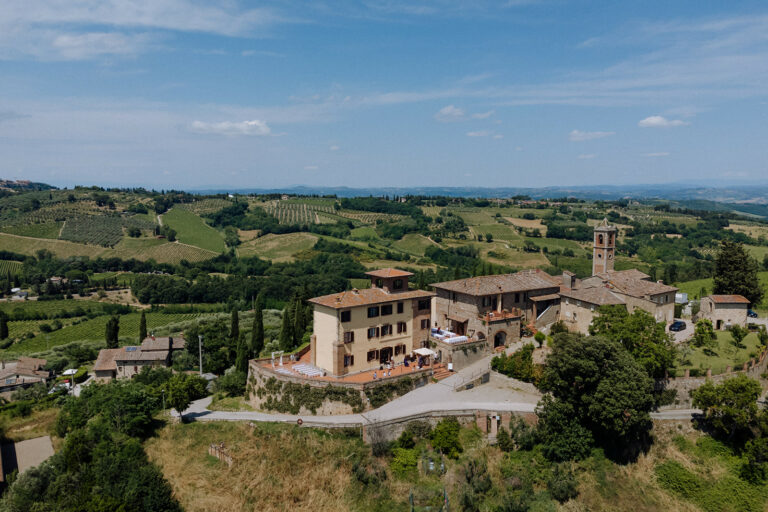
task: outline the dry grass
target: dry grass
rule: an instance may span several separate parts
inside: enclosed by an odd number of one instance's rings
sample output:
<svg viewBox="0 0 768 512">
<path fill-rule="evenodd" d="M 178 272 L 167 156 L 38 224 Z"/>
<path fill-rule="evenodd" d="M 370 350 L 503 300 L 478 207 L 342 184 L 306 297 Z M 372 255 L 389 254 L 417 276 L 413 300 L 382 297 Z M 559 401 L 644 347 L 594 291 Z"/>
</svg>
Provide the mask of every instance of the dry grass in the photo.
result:
<svg viewBox="0 0 768 512">
<path fill-rule="evenodd" d="M 51 435 L 59 410 L 58 408 L 49 408 L 47 409 L 35 411 L 29 416 L 9 419 L 6 424 L 6 438 L 12 441 L 17 442 L 42 436 Z"/>
<path fill-rule="evenodd" d="M 505 217 L 505 219 L 515 226 L 526 229 L 538 229 L 542 234 L 542 236 L 546 236 L 547 228 L 546 226 L 542 224 L 541 219 L 533 219 L 533 220 L 511 217 Z"/>
<path fill-rule="evenodd" d="M 291 432 L 296 428 L 272 425 L 261 426 L 254 433 L 246 423 L 196 423 L 166 427 L 145 445 L 150 458 L 160 466 L 185 510 L 190 512 L 203 511 L 302 511 L 349 510 L 345 495 L 350 479 L 349 471 L 339 456 L 356 446 L 356 441 L 331 437 L 308 429 Z M 208 445 L 225 441 L 235 463 L 230 467 L 207 454 Z"/>
</svg>

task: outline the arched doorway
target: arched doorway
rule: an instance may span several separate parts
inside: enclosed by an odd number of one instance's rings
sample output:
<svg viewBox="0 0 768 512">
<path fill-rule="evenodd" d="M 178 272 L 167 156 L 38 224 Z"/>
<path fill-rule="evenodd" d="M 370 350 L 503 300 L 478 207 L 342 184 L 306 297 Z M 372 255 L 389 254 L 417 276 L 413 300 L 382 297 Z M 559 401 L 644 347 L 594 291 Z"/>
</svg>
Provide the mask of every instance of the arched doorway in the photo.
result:
<svg viewBox="0 0 768 512">
<path fill-rule="evenodd" d="M 502 346 L 505 346 L 506 338 L 506 334 L 504 331 L 500 331 L 495 334 L 494 339 L 494 348 Z"/>
</svg>

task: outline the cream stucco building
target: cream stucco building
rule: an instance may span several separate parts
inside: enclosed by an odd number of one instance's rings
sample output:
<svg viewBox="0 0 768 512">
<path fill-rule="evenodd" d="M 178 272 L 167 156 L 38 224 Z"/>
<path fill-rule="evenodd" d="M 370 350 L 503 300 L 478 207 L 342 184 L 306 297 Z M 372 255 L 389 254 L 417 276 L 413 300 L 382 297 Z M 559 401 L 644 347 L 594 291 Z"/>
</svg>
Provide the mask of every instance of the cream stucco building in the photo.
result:
<svg viewBox="0 0 768 512">
<path fill-rule="evenodd" d="M 388 362 L 400 362 L 415 349 L 424 347 L 429 342 L 431 302 L 433 293 L 409 288 L 409 279 L 413 274 L 409 272 L 388 268 L 365 273 L 371 280 L 371 287 L 367 289 L 357 289 L 310 299 L 314 307 L 313 320 L 313 335 L 311 339 L 311 364 L 335 376 L 340 376 L 377 368 Z"/>
</svg>

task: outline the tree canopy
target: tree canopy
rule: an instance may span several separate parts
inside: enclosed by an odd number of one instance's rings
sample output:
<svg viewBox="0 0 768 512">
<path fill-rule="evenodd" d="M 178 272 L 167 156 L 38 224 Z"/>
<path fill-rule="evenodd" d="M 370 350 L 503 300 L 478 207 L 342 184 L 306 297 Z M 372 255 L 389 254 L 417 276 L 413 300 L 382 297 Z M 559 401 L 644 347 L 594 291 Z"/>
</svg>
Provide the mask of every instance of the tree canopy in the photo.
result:
<svg viewBox="0 0 768 512">
<path fill-rule="evenodd" d="M 599 310 L 599 315 L 595 317 L 589 329 L 590 335 L 603 336 L 620 343 L 653 378 L 664 378 L 666 370 L 674 365 L 675 351 L 665 327 L 664 323 L 655 321 L 652 315 L 642 309 L 636 308 L 631 315 L 624 306 L 620 305 L 602 306 Z"/>
<path fill-rule="evenodd" d="M 716 261 L 714 280 L 714 294 L 732 294 L 741 295 L 748 299 L 753 304 L 760 303 L 764 295 L 764 291 L 760 283 L 758 276 L 759 265 L 756 259 L 750 256 L 742 244 L 726 240 L 722 242 Z"/>
</svg>

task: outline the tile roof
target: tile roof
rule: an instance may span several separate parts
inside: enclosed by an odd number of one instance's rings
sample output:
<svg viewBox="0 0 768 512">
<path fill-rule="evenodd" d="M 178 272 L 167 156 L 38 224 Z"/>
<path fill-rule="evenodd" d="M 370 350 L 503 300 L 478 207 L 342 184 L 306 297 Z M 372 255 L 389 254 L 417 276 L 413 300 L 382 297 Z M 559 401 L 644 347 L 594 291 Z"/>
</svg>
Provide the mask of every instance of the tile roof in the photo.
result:
<svg viewBox="0 0 768 512">
<path fill-rule="evenodd" d="M 594 231 L 617 231 L 616 227 L 608 224 L 607 218 L 604 218 L 599 225 L 597 225 L 594 229 Z"/>
<path fill-rule="evenodd" d="M 381 278 L 406 277 L 413 276 L 413 273 L 393 268 L 385 268 L 367 272 L 365 274 L 369 276 Z"/>
<path fill-rule="evenodd" d="M 746 304 L 750 304 L 750 301 L 742 295 L 710 295 L 709 297 L 714 303 L 729 304 L 741 303 Z"/>
<path fill-rule="evenodd" d="M 115 362 L 128 361 L 153 361 L 166 360 L 169 354 L 169 350 L 161 350 L 143 351 L 138 347 L 130 347 L 123 347 L 114 357 Z"/>
<path fill-rule="evenodd" d="M 27 357 L 23 356 L 18 358 L 17 369 L 37 370 L 43 367 L 48 363 L 46 359 Z"/>
<path fill-rule="evenodd" d="M 538 269 L 522 271 L 512 274 L 481 276 L 470 278 L 431 284 L 435 288 L 448 290 L 475 296 L 490 295 L 500 293 L 507 293 L 559 287 L 561 279 L 550 275 Z"/>
<path fill-rule="evenodd" d="M 108 371 L 117 369 L 115 361 L 115 357 L 124 349 L 118 348 L 113 349 L 101 349 L 94 365 L 94 371 Z"/>
<path fill-rule="evenodd" d="M 169 339 L 172 343 L 172 350 L 179 350 L 184 348 L 186 343 L 184 338 L 180 336 L 170 337 L 152 337 L 150 336 L 141 343 L 141 350 L 144 351 L 159 351 L 157 350 L 165 351 L 169 350 Z"/>
<path fill-rule="evenodd" d="M 406 291 L 389 293 L 382 289 L 378 288 L 371 288 L 369 289 L 355 289 L 347 291 L 309 299 L 308 302 L 336 309 L 399 301 L 403 300 L 423 298 L 431 298 L 435 293 L 422 290 L 410 290 Z"/>
<path fill-rule="evenodd" d="M 677 292 L 678 288 L 661 283 L 649 280 L 647 275 L 635 269 L 623 271 L 616 271 L 599 275 L 605 282 L 619 292 L 631 296 L 641 298 L 647 296 L 653 296 L 665 293 Z"/>
<path fill-rule="evenodd" d="M 565 290 L 560 293 L 561 296 L 581 301 L 600 306 L 605 305 L 616 305 L 625 304 L 625 301 L 605 287 L 592 287 L 573 290 Z"/>
</svg>

